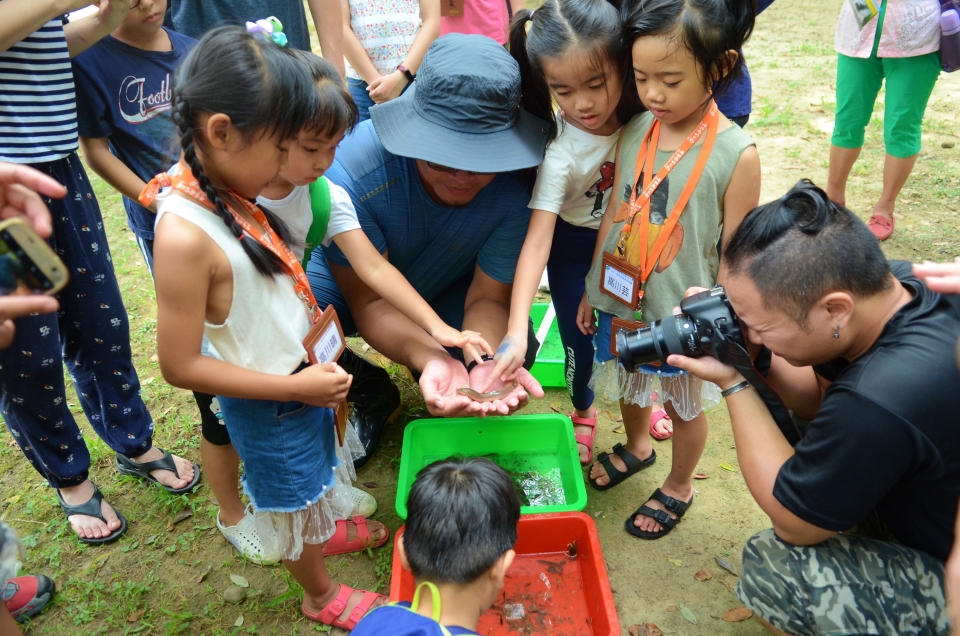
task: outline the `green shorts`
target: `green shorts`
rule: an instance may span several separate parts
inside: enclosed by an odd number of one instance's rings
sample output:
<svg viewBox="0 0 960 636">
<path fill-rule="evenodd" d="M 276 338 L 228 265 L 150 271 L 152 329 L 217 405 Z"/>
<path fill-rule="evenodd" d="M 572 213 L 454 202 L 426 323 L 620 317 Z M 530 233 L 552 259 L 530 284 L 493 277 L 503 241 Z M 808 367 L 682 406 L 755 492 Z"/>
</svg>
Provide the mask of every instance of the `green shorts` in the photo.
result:
<svg viewBox="0 0 960 636">
<path fill-rule="evenodd" d="M 921 147 L 921 124 L 927 103 L 940 72 L 939 52 L 934 52 L 916 57 L 896 58 L 877 58 L 874 53 L 870 58 L 854 58 L 839 53 L 836 85 L 837 107 L 831 144 L 844 148 L 860 148 L 864 142 L 864 131 L 871 118 L 875 101 L 884 79 L 886 83 L 884 114 L 884 140 L 887 153 L 898 158 L 910 157 L 918 154 Z"/>
<path fill-rule="evenodd" d="M 869 634 L 948 636 L 950 632 L 944 589 L 944 563 L 932 556 L 898 544 L 841 534 L 815 546 L 794 546 L 781 541 L 771 528 L 753 536 L 744 547 L 741 579 L 737 587 L 737 595 L 750 610 L 777 628 L 796 636 L 847 636 Z"/>
</svg>

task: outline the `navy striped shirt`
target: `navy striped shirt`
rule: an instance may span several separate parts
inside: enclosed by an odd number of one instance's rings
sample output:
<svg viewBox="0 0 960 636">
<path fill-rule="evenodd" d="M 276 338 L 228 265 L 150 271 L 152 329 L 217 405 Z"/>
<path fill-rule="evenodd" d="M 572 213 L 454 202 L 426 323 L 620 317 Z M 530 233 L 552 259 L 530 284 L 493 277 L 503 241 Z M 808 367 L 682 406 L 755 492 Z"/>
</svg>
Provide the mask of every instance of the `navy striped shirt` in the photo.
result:
<svg viewBox="0 0 960 636">
<path fill-rule="evenodd" d="M 75 87 L 62 19 L 58 17 L 48 22 L 38 30 L 6 51 L 0 53 L 0 160 L 17 163 L 38 163 L 54 161 L 66 157 L 78 148 L 78 142 Z"/>
</svg>

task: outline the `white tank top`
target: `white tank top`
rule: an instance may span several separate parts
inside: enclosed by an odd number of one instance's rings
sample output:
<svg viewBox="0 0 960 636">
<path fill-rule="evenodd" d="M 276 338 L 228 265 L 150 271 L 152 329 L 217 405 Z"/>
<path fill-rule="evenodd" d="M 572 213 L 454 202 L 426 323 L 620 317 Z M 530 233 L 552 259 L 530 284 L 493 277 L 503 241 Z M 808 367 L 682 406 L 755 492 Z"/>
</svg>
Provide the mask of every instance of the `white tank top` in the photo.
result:
<svg viewBox="0 0 960 636">
<path fill-rule="evenodd" d="M 259 273 L 237 239 L 217 215 L 181 196 L 166 191 L 157 196 L 158 206 L 157 225 L 164 214 L 171 213 L 192 223 L 208 234 L 230 261 L 233 279 L 233 296 L 226 320 L 220 325 L 204 321 L 204 334 L 215 348 L 218 357 L 229 363 L 251 370 L 278 375 L 290 375 L 307 357 L 302 343 L 311 326 L 304 304 L 296 294 L 292 280 L 287 276 L 266 277 Z"/>
</svg>

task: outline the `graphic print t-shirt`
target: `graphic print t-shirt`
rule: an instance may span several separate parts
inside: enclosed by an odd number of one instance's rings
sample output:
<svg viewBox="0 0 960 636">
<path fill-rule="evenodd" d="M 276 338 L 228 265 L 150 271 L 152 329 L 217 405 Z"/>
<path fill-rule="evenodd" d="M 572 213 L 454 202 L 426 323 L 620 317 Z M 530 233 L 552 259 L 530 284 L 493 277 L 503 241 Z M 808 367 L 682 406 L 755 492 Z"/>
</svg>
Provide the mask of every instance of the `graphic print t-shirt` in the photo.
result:
<svg viewBox="0 0 960 636">
<path fill-rule="evenodd" d="M 108 137 L 111 151 L 142 180 L 148 181 L 175 162 L 176 130 L 170 115 L 171 79 L 177 66 L 196 43 L 193 39 L 165 29 L 174 50 L 166 52 L 146 51 L 128 45 L 111 36 L 106 37 L 73 60 L 77 92 L 78 126 L 80 136 L 99 138 Z M 123 197 L 130 227 L 140 238 L 152 240 L 155 215 L 137 203 Z"/>
</svg>

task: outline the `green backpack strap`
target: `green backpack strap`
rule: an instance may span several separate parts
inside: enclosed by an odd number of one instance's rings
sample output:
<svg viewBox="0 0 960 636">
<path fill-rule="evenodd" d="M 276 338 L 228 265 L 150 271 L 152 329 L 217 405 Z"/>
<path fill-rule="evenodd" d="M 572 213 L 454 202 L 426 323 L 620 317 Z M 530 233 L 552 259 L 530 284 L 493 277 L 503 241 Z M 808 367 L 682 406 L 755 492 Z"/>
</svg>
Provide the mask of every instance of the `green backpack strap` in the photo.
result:
<svg viewBox="0 0 960 636">
<path fill-rule="evenodd" d="M 325 177 L 322 176 L 308 186 L 313 220 L 305 241 L 306 245 L 304 253 L 303 267 L 306 271 L 307 264 L 314 249 L 321 244 L 327 230 L 332 206 L 329 185 Z"/>
<path fill-rule="evenodd" d="M 431 595 L 432 605 L 432 620 L 438 623 L 438 626 L 444 636 L 451 636 L 447 628 L 439 623 L 441 612 L 440 608 L 441 604 L 440 593 L 436 585 L 431 582 L 423 582 L 417 587 L 410 607 L 399 606 L 413 613 L 418 613 L 421 592 L 424 587 L 428 589 Z M 398 603 L 390 603 L 390 605 L 398 606 Z"/>
</svg>

